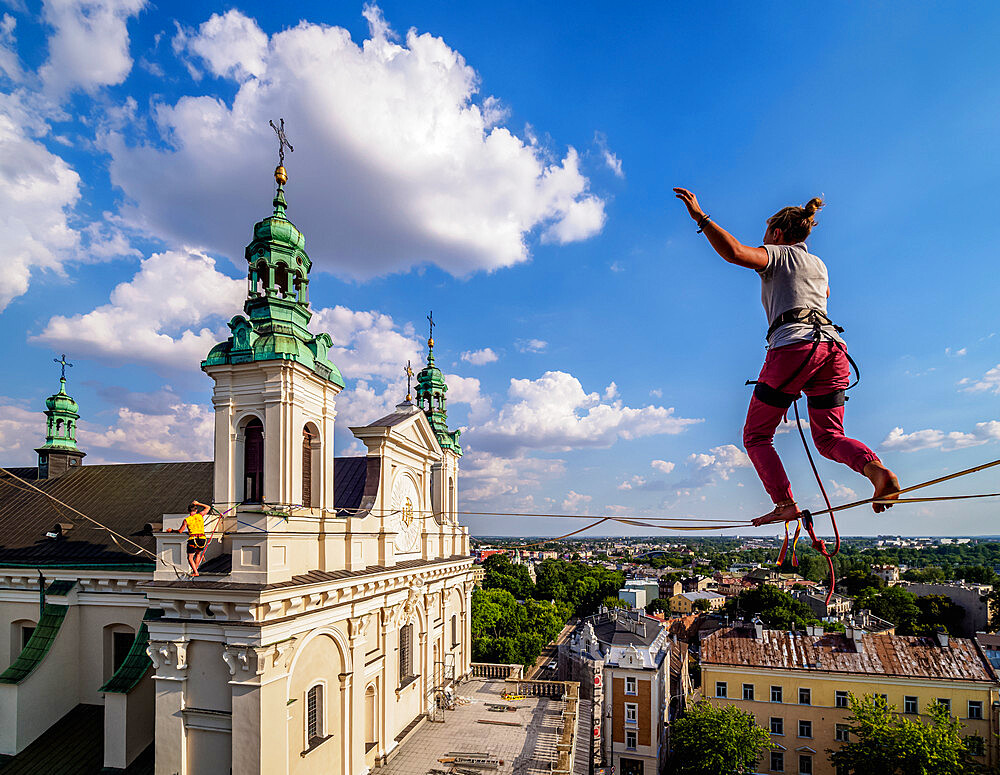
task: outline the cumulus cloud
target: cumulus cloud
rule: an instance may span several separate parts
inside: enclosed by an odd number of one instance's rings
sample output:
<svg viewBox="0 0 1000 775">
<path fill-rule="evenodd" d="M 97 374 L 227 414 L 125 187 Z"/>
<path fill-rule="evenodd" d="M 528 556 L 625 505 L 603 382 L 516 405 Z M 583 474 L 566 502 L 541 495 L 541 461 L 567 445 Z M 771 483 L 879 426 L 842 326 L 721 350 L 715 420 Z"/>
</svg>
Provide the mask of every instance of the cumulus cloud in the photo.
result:
<svg viewBox="0 0 1000 775">
<path fill-rule="evenodd" d="M 614 395 L 613 385 L 608 388 L 603 399 L 599 393 L 587 393 L 572 374 L 551 370 L 536 380 L 512 378 L 508 392 L 508 400 L 495 417 L 471 430 L 479 448 L 505 454 L 531 448 L 563 451 L 583 447 L 609 447 L 620 439 L 632 439 L 651 435 L 680 433 L 690 425 L 701 420 L 677 417 L 673 408 L 650 406 L 634 409 L 608 397 Z"/>
<path fill-rule="evenodd" d="M 651 460 L 651 467 L 665 474 L 671 473 L 675 467 L 675 463 L 668 461 L 657 459 Z"/>
<path fill-rule="evenodd" d="M 21 80 L 23 73 L 19 57 L 16 51 L 16 42 L 14 32 L 16 25 L 16 18 L 5 12 L 0 20 L 0 72 L 15 82 Z"/>
<path fill-rule="evenodd" d="M 542 353 L 548 348 L 548 342 L 538 339 L 520 339 L 514 344 L 521 353 Z"/>
<path fill-rule="evenodd" d="M 962 379 L 959 383 L 965 392 L 987 392 L 1000 395 L 1000 363 L 986 372 L 983 377 L 977 380 L 966 378 Z"/>
<path fill-rule="evenodd" d="M 303 22 L 268 38 L 253 20 L 235 10 L 213 16 L 196 31 L 182 31 L 177 44 L 185 54 L 238 89 L 230 104 L 209 96 L 189 96 L 155 107 L 154 118 L 160 140 L 130 146 L 120 133 L 109 133 L 104 142 L 112 157 L 111 176 L 132 202 L 123 211 L 132 224 L 172 244 L 196 245 L 213 254 L 231 255 L 246 242 L 249 220 L 260 213 L 271 197 L 269 181 L 259 159 L 273 157 L 275 138 L 259 117 L 284 117 L 295 152 L 288 157 L 290 214 L 319 249 L 312 256 L 316 267 L 362 280 L 432 262 L 458 277 L 527 261 L 532 235 L 557 244 L 585 239 L 601 231 L 605 217 L 603 200 L 592 194 L 575 150 L 568 147 L 559 163 L 497 122 L 503 117 L 495 99 L 478 97 L 479 77 L 461 55 L 439 38 L 412 30 L 398 43 L 377 8 L 368 7 L 369 37 L 358 45 L 346 29 Z"/>
<path fill-rule="evenodd" d="M 32 465 L 38 461 L 33 449 L 44 443 L 45 419 L 40 410 L 27 408 L 19 402 L 0 396 L 0 450 L 6 465 Z"/>
<path fill-rule="evenodd" d="M 545 482 L 565 473 L 565 461 L 557 459 L 538 458 L 525 456 L 504 457 L 469 449 L 462 461 L 462 477 L 460 498 L 479 503 L 503 497 L 505 503 L 511 497 L 524 496 L 526 490 L 537 489 Z"/>
<path fill-rule="evenodd" d="M 466 351 L 461 354 L 461 360 L 465 361 L 473 365 L 482 365 L 498 361 L 498 356 L 491 348 L 487 347 L 479 350 L 471 351 Z"/>
<path fill-rule="evenodd" d="M 185 403 L 178 401 L 159 410 L 142 412 L 125 407 L 119 409 L 117 420 L 113 425 L 98 430 L 91 424 L 81 425 L 78 438 L 81 447 L 88 450 L 92 448 L 105 449 L 117 459 L 129 457 L 139 460 L 211 460 L 213 456 L 214 414 L 211 406 Z"/>
<path fill-rule="evenodd" d="M 37 138 L 49 133 L 48 125 L 26 106 L 18 93 L 0 94 L 0 233 L 5 234 L 3 270 L 0 274 L 0 311 L 28 289 L 30 277 L 35 273 L 46 270 L 61 272 L 72 251 L 79 243 L 79 236 L 69 225 L 69 217 L 80 196 L 80 176 L 62 158 L 49 152 Z"/>
<path fill-rule="evenodd" d="M 591 495 L 583 494 L 570 490 L 563 501 L 562 506 L 563 510 L 576 512 L 589 513 L 589 509 L 587 506 L 593 499 Z"/>
<path fill-rule="evenodd" d="M 957 348 L 946 347 L 945 352 L 946 356 L 953 357 L 964 357 L 967 353 L 967 347 Z"/>
<path fill-rule="evenodd" d="M 446 374 L 445 378 L 448 388 L 447 397 L 448 405 L 463 404 L 469 406 L 469 418 L 472 423 L 484 419 L 492 411 L 492 405 L 490 399 L 482 393 L 480 380 L 472 377 L 464 377 L 453 374 Z"/>
<path fill-rule="evenodd" d="M 240 311 L 246 292 L 245 280 L 231 278 L 218 271 L 212 258 L 196 252 L 167 251 L 146 258 L 133 279 L 115 286 L 108 303 L 84 314 L 51 317 L 43 331 L 31 340 L 73 351 L 79 357 L 88 357 L 115 365 L 137 361 L 147 364 L 163 375 L 195 369 L 214 344 L 229 336 L 224 321 Z"/>
<path fill-rule="evenodd" d="M 838 499 L 845 500 L 853 499 L 857 497 L 857 494 L 855 490 L 848 486 L 831 479 L 830 483 L 831 485 L 831 495 Z"/>
<path fill-rule="evenodd" d="M 730 443 L 711 448 L 707 453 L 692 453 L 686 460 L 687 476 L 677 484 L 677 495 L 690 495 L 692 491 L 701 487 L 714 485 L 721 481 L 727 481 L 737 469 L 753 467 L 745 452 Z"/>
<path fill-rule="evenodd" d="M 232 8 L 223 15 L 213 14 L 211 18 L 201 24 L 197 32 L 179 28 L 172 42 L 174 51 L 179 54 L 189 51 L 201 59 L 213 75 L 238 81 L 245 81 L 252 77 L 260 78 L 266 71 L 265 57 L 268 46 L 268 38 L 255 21 Z"/>
<path fill-rule="evenodd" d="M 404 389 L 395 400 L 400 401 L 405 393 L 403 370 L 408 361 L 415 364 L 414 369 L 418 371 L 422 356 L 422 345 L 410 324 L 400 326 L 390 316 L 376 310 L 356 311 L 339 305 L 332 308 L 326 308 L 315 311 L 310 325 L 311 331 L 327 331 L 333 339 L 330 357 L 347 379 L 376 377 L 404 384 Z"/>
<path fill-rule="evenodd" d="M 44 0 L 42 17 L 54 30 L 48 41 L 48 60 L 40 69 L 39 74 L 47 90 L 56 97 L 60 97 L 77 88 L 92 92 L 101 87 L 120 84 L 124 81 L 131 69 L 132 61 L 129 51 L 128 19 L 139 13 L 145 6 L 145 0 Z"/>
<path fill-rule="evenodd" d="M 948 451 L 981 445 L 993 441 L 1000 440 L 1000 421 L 979 422 L 971 432 L 953 431 L 948 432 L 935 429 L 926 429 L 907 433 L 900 427 L 894 427 L 880 445 L 884 448 L 904 452 L 910 452 L 928 449 L 938 449 L 942 451 Z"/>
</svg>

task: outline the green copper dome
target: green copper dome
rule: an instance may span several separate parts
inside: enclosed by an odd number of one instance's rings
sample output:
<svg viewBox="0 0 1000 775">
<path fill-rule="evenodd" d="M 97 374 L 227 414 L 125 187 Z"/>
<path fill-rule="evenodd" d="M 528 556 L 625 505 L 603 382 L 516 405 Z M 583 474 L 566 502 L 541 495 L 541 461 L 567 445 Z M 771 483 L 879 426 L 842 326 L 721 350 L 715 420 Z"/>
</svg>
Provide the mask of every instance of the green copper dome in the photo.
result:
<svg viewBox="0 0 1000 775">
<path fill-rule="evenodd" d="M 307 327 L 312 315 L 309 305 L 308 290 L 311 262 L 305 250 L 305 236 L 286 216 L 287 207 L 283 187 L 288 178 L 282 166 L 275 171 L 277 189 L 273 202 L 274 212 L 254 225 L 252 240 L 245 251 L 248 268 L 248 295 L 243 308 L 247 316 L 237 315 L 228 323 L 233 336 L 212 348 L 202 366 L 270 360 L 294 360 L 342 388 L 344 383 L 341 373 L 327 356 L 333 340 L 326 334 L 313 335 Z"/>
<path fill-rule="evenodd" d="M 64 376 L 60 381 L 60 388 L 58 392 L 46 399 L 46 409 L 45 414 L 47 418 L 46 443 L 41 449 L 68 450 L 77 450 L 77 446 L 75 434 L 79 417 L 77 402 L 66 393 L 66 381 Z"/>
<path fill-rule="evenodd" d="M 433 352 L 434 340 L 432 336 L 428 340 L 428 355 L 427 364 L 417 375 L 416 402 L 418 407 L 423 410 L 442 448 L 449 449 L 462 456 L 462 450 L 459 444 L 460 430 L 448 431 L 447 422 L 446 393 L 448 389 L 443 373 L 435 365 Z"/>
<path fill-rule="evenodd" d="M 76 401 L 66 393 L 65 389 L 66 383 L 65 378 L 60 380 L 60 388 L 59 392 L 47 398 L 45 403 L 48 411 L 57 411 L 78 416 L 78 405 Z"/>
</svg>

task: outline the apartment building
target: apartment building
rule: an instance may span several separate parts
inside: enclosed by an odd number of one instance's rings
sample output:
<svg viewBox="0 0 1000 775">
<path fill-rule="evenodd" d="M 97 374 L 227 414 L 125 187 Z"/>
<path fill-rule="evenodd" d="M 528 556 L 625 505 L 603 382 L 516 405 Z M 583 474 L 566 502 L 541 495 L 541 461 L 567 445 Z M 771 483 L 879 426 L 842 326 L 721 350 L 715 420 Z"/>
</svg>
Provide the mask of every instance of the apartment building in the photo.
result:
<svg viewBox="0 0 1000 775">
<path fill-rule="evenodd" d="M 721 629 L 702 640 L 701 661 L 704 694 L 715 704 L 730 703 L 753 714 L 758 724 L 769 730 L 776 748 L 761 757 L 759 773 L 790 773 L 798 775 L 836 775 L 827 752 L 848 740 L 849 695 L 883 695 L 902 715 L 924 718 L 931 703 L 943 702 L 960 721 L 981 764 L 996 765 L 998 676 L 975 641 L 941 635 L 935 638 L 874 634 L 851 628 L 844 634 L 823 632 L 818 626 L 803 633 L 763 629 L 761 625 L 742 624 Z"/>
<path fill-rule="evenodd" d="M 681 649 L 669 635 L 663 623 L 638 611 L 613 609 L 603 611 L 582 621 L 566 642 L 560 645 L 560 666 L 570 680 L 581 682 L 581 697 L 593 700 L 593 762 L 595 769 L 603 768 L 618 775 L 659 775 L 666 762 L 667 711 L 673 684 L 678 695 L 691 690 L 687 677 L 687 648 Z M 683 698 L 672 703 L 674 713 L 682 706 Z M 675 679 L 671 678 L 672 667 L 676 662 Z"/>
<path fill-rule="evenodd" d="M 699 600 L 706 600 L 709 606 L 709 610 L 714 611 L 722 608 L 726 601 L 725 596 L 714 592 L 685 592 L 671 597 L 671 612 L 675 614 L 691 614 L 695 609 L 695 603 Z"/>
</svg>

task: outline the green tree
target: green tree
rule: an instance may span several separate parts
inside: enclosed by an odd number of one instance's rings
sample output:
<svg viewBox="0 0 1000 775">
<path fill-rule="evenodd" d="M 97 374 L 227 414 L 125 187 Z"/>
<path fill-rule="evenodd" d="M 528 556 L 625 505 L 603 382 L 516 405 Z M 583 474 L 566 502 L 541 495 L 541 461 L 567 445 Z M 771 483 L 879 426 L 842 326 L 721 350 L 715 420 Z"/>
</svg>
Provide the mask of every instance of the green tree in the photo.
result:
<svg viewBox="0 0 1000 775">
<path fill-rule="evenodd" d="M 653 614 L 658 612 L 663 614 L 669 616 L 671 612 L 671 603 L 669 598 L 656 598 L 645 605 L 645 610 L 647 614 Z"/>
<path fill-rule="evenodd" d="M 528 665 L 533 664 L 545 646 L 559 633 L 566 620 L 565 611 L 550 602 L 529 599 L 520 603 L 509 591 L 502 589 L 483 589 L 475 588 L 472 595 L 471 618 L 473 661 Z"/>
<path fill-rule="evenodd" d="M 899 586 L 892 586 L 881 590 L 867 589 L 862 591 L 856 598 L 856 608 L 869 609 L 876 615 L 897 625 L 897 633 L 902 634 L 910 634 L 914 632 L 920 615 L 920 610 L 916 604 L 916 596 Z"/>
<path fill-rule="evenodd" d="M 929 705 L 926 711 L 931 720 L 927 724 L 897 715 L 895 706 L 887 705 L 884 698 L 867 696 L 860 699 L 851 695 L 849 699 L 851 710 L 848 741 L 838 751 L 828 751 L 832 764 L 852 775 L 962 775 L 977 771 L 977 767 L 970 757 L 967 744 L 961 733 L 963 725 L 942 706 L 936 703 Z"/>
<path fill-rule="evenodd" d="M 805 603 L 796 599 L 789 594 L 770 585 L 762 585 L 761 587 L 744 591 L 727 603 L 727 609 L 731 614 L 745 616 L 758 616 L 767 627 L 777 629 L 802 629 L 808 624 L 819 623 L 812 611 Z"/>
<path fill-rule="evenodd" d="M 708 600 L 702 598 L 698 598 L 692 605 L 693 609 L 702 612 L 706 612 L 711 609 L 711 605 Z"/>
<path fill-rule="evenodd" d="M 489 556 L 483 563 L 485 574 L 483 585 L 483 589 L 503 589 L 508 591 L 516 598 L 522 600 L 530 596 L 533 590 L 534 586 L 526 566 L 512 563 L 507 555 L 499 553 Z"/>
<path fill-rule="evenodd" d="M 675 775 L 742 775 L 756 771 L 760 755 L 772 748 L 768 731 L 756 725 L 753 715 L 728 704 L 718 708 L 703 700 L 690 708 L 672 727 L 671 772 Z"/>
</svg>

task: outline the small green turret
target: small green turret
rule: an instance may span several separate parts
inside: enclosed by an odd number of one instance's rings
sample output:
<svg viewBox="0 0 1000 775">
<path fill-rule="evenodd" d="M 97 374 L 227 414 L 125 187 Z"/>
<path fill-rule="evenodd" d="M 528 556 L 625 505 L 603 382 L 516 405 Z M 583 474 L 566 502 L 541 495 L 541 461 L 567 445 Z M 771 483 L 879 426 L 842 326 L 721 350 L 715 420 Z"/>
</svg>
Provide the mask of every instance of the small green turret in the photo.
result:
<svg viewBox="0 0 1000 775">
<path fill-rule="evenodd" d="M 432 312 L 428 317 L 430 328 L 430 335 L 428 339 L 428 355 L 427 364 L 417 375 L 416 401 L 419 408 L 423 410 L 442 448 L 449 449 L 461 457 L 462 451 L 459 441 L 461 430 L 449 431 L 447 424 L 446 393 L 448 389 L 442 371 L 435 366 L 433 347 L 434 349 L 433 328 L 435 324 Z"/>
<path fill-rule="evenodd" d="M 78 449 L 76 439 L 77 424 L 80 416 L 77 402 L 66 393 L 65 367 L 72 366 L 62 354 L 61 359 L 55 359 L 62 367 L 59 391 L 46 399 L 46 443 L 35 450 L 38 455 L 38 477 L 44 479 L 60 475 L 70 468 L 81 465 L 85 453 Z"/>
<path fill-rule="evenodd" d="M 287 202 L 284 195 L 284 186 L 288 179 L 284 166 L 282 161 L 275 170 L 274 176 L 277 187 L 273 202 L 273 213 L 254 225 L 252 240 L 244 252 L 248 265 L 248 296 L 244 305 L 246 316 L 238 315 L 228 323 L 233 336 L 211 349 L 202 367 L 231 363 L 284 359 L 296 361 L 338 386 L 345 386 L 340 370 L 327 358 L 333 340 L 325 332 L 314 336 L 307 327 L 311 317 L 308 295 L 310 260 L 305 250 L 305 237 L 286 216 Z"/>
</svg>

